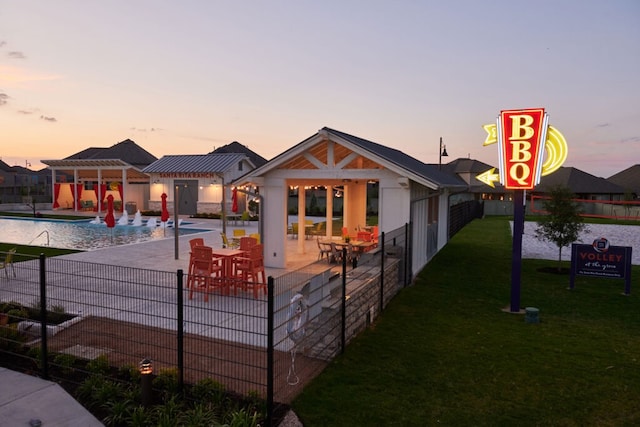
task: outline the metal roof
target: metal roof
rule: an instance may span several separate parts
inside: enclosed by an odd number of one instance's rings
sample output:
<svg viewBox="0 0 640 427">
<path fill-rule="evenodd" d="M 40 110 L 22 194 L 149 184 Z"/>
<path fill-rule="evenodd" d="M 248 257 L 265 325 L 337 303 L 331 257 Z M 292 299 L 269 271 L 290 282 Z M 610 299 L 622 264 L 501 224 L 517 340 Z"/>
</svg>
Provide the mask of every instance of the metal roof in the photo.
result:
<svg viewBox="0 0 640 427">
<path fill-rule="evenodd" d="M 229 153 L 223 154 L 187 155 L 167 155 L 156 161 L 144 168 L 143 172 L 148 173 L 192 173 L 205 172 L 224 173 L 237 164 L 242 161 L 249 161 L 245 154 Z"/>
</svg>

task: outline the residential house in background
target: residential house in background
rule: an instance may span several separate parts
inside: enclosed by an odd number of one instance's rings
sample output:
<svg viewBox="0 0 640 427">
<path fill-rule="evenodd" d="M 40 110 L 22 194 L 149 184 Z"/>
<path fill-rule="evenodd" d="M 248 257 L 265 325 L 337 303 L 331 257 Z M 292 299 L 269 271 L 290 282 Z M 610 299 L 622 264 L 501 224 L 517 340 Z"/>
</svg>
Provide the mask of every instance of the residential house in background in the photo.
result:
<svg viewBox="0 0 640 427">
<path fill-rule="evenodd" d="M 611 176 L 607 180 L 621 187 L 625 190 L 625 199 L 636 200 L 640 200 L 640 164 L 636 164 Z"/>
<path fill-rule="evenodd" d="M 0 160 L 0 203 L 23 205 L 26 203 L 41 203 L 51 201 L 51 174 L 45 169 L 35 171 L 28 168 L 31 165 L 27 162 L 25 167 L 16 165 L 10 166 L 6 163 Z"/>
</svg>

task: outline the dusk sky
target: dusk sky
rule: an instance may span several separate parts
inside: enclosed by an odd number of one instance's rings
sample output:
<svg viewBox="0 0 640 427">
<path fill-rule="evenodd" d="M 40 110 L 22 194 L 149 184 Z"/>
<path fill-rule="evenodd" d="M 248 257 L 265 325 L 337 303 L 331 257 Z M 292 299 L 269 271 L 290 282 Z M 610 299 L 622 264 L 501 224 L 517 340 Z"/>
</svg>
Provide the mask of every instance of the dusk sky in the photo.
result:
<svg viewBox="0 0 640 427">
<path fill-rule="evenodd" d="M 129 137 L 158 158 L 170 154 L 203 154 L 236 140 L 269 160 L 326 126 L 403 151 L 426 163 L 438 163 L 438 141 L 441 136 L 450 155 L 442 163 L 463 157 L 498 165 L 497 146 L 482 147 L 486 135 L 481 125 L 494 123 L 501 109 L 545 107 L 552 125 L 565 135 L 570 152 L 564 166 L 572 166 L 605 178 L 640 162 L 640 0 L 445 1 L 356 0 L 326 1 L 223 1 L 95 0 L 21 1 L 0 0 L 0 158 L 10 165 L 44 167 L 38 160 L 63 158 L 89 147 L 109 147 Z"/>
</svg>

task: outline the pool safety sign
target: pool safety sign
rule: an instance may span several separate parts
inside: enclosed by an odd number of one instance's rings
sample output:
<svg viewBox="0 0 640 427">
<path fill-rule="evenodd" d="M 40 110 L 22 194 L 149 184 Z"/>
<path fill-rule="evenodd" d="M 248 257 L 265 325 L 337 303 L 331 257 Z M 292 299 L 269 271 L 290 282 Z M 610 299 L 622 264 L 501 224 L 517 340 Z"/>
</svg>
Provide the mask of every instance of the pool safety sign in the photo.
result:
<svg viewBox="0 0 640 427">
<path fill-rule="evenodd" d="M 605 278 L 624 279 L 626 283 L 625 290 L 625 295 L 630 295 L 631 273 L 632 247 L 615 246 L 611 246 L 606 238 L 600 238 L 595 240 L 591 245 L 579 244 L 572 244 L 570 289 L 574 288 L 576 275 L 601 277 Z"/>
<path fill-rule="evenodd" d="M 541 177 L 552 173 L 561 167 L 567 156 L 567 146 L 566 141 L 560 132 L 548 124 L 548 116 L 543 108 L 516 110 L 505 110 L 501 111 L 496 124 L 489 124 L 483 126 L 488 135 L 483 145 L 487 146 L 497 142 L 499 155 L 499 174 L 495 173 L 495 167 L 479 175 L 476 178 L 494 188 L 497 180 L 507 189 L 516 190 L 532 190 L 540 181 Z"/>
</svg>

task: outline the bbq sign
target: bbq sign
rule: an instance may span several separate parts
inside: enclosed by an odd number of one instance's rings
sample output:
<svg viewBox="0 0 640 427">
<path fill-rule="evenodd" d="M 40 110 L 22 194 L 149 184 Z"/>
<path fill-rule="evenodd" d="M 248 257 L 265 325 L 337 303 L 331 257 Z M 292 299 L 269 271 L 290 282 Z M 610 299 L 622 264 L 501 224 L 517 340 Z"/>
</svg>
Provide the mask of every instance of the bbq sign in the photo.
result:
<svg viewBox="0 0 640 427">
<path fill-rule="evenodd" d="M 501 111 L 496 123 L 483 126 L 488 135 L 483 145 L 485 146 L 498 143 L 499 159 L 499 175 L 495 173 L 495 168 L 478 175 L 477 179 L 493 187 L 495 182 L 499 179 L 501 184 L 507 189 L 518 190 L 532 190 L 540 181 L 541 176 L 547 175 L 557 170 L 565 162 L 567 155 L 567 144 L 561 133 L 548 124 L 548 116 L 543 108 Z"/>
<path fill-rule="evenodd" d="M 572 244 L 570 289 L 573 289 L 576 275 L 601 277 L 606 278 L 623 279 L 626 281 L 625 294 L 630 295 L 632 247 L 615 246 L 611 246 L 606 238 L 600 238 L 595 240 L 591 245 L 579 244 Z"/>
</svg>

